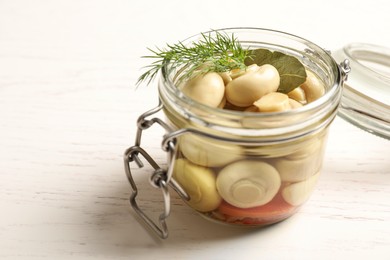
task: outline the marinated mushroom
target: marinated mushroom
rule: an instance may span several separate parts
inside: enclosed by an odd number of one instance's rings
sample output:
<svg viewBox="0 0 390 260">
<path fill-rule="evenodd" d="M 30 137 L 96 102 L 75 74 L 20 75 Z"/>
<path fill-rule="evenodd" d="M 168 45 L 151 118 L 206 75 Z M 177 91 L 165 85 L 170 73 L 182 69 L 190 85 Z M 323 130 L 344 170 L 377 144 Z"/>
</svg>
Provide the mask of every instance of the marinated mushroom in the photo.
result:
<svg viewBox="0 0 390 260">
<path fill-rule="evenodd" d="M 245 70 L 239 68 L 231 70 L 229 73 L 231 79 L 234 79 L 245 74 L 245 73 L 254 72 L 255 72 L 259 70 L 259 66 L 256 64 L 252 64 L 245 68 Z"/>
<path fill-rule="evenodd" d="M 221 109 L 223 109 L 225 107 L 226 103 L 226 97 L 224 96 L 221 101 L 220 103 L 217 107 Z"/>
<path fill-rule="evenodd" d="M 225 85 L 227 85 L 232 79 L 229 72 L 225 71 L 227 72 L 220 72 L 218 73 L 221 78 L 222 78 Z"/>
<path fill-rule="evenodd" d="M 259 112 L 259 108 L 257 106 L 253 105 L 249 107 L 244 110 L 246 112 Z"/>
<path fill-rule="evenodd" d="M 216 180 L 214 172 L 211 169 L 193 164 L 187 160 L 183 159 L 177 159 L 174 164 L 173 175 L 174 179 L 179 183 L 184 190 L 190 197 L 188 204 L 195 209 L 201 212 L 205 212 L 214 210 L 218 207 L 222 200 L 219 194 L 216 189 Z"/>
<path fill-rule="evenodd" d="M 289 104 L 291 109 L 295 109 L 303 106 L 301 103 L 291 98 L 289 98 Z"/>
<path fill-rule="evenodd" d="M 299 144 L 298 149 L 295 149 L 293 153 L 288 154 L 285 158 L 289 160 L 300 160 L 305 158 L 310 157 L 316 154 L 317 156 L 322 157 L 323 149 L 323 142 L 325 137 L 321 135 L 322 136 L 316 136 L 309 139 L 310 140 L 303 141 Z"/>
<path fill-rule="evenodd" d="M 306 76 L 306 81 L 300 86 L 303 90 L 305 93 L 306 99 L 308 103 L 312 102 L 324 95 L 325 91 L 324 85 L 323 84 L 315 74 L 308 70 L 306 70 L 307 78 Z"/>
<path fill-rule="evenodd" d="M 212 167 L 217 167 L 225 165 L 229 163 L 242 157 L 242 149 L 238 146 L 233 145 L 220 142 L 207 138 L 202 137 L 191 134 L 185 134 L 179 138 L 179 144 L 180 150 L 185 158 L 196 164 L 203 166 Z"/>
<path fill-rule="evenodd" d="M 212 107 L 218 107 L 224 97 L 225 89 L 224 82 L 222 78 L 219 74 L 214 72 L 209 72 L 211 73 L 201 74 L 196 76 L 187 81 L 181 89 L 184 94 L 190 98 L 205 105 Z"/>
<path fill-rule="evenodd" d="M 291 109 L 289 99 L 289 97 L 285 94 L 277 92 L 271 92 L 261 97 L 261 98 L 252 104 L 259 108 L 260 113 L 261 112 L 279 112 L 289 110 Z"/>
<path fill-rule="evenodd" d="M 319 172 L 304 181 L 295 183 L 294 183 L 290 185 L 283 189 L 282 194 L 283 197 L 285 201 L 291 205 L 296 206 L 298 206 L 302 204 L 306 201 L 307 201 L 311 194 L 314 189 L 315 186 L 320 175 L 320 173 Z"/>
<path fill-rule="evenodd" d="M 276 160 L 274 164 L 275 168 L 279 171 L 280 175 L 282 181 L 289 182 L 293 182 L 302 181 L 309 178 L 316 173 L 320 169 L 321 165 L 321 156 L 317 153 L 301 158 L 292 160 L 285 158 L 281 158 Z"/>
<path fill-rule="evenodd" d="M 258 65 L 253 66 L 242 75 L 235 78 L 227 84 L 225 94 L 228 102 L 236 106 L 241 107 L 247 107 L 253 104 L 257 100 L 268 93 L 277 91 L 280 81 L 279 73 L 275 67 L 268 64 L 266 64 L 259 67 Z"/>
<path fill-rule="evenodd" d="M 216 182 L 217 189 L 223 199 L 231 205 L 241 208 L 249 208 L 263 205 L 269 202 L 277 193 L 281 184 L 281 180 L 279 174 L 275 168 L 269 164 L 261 161 L 255 161 L 243 160 L 231 164 L 223 168 L 218 174 Z"/>
<path fill-rule="evenodd" d="M 306 104 L 306 98 L 305 93 L 301 87 L 297 87 L 295 88 L 286 95 L 290 96 L 288 97 L 302 104 Z"/>
</svg>

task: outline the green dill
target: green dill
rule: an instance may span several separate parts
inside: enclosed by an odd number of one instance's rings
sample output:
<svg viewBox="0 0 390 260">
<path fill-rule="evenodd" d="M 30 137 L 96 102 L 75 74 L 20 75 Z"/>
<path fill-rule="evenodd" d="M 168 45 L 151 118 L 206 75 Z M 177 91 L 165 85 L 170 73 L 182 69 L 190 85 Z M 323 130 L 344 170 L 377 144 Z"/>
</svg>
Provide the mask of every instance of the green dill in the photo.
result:
<svg viewBox="0 0 390 260">
<path fill-rule="evenodd" d="M 191 77 L 194 73 L 221 72 L 229 71 L 233 69 L 246 69 L 245 61 L 250 55 L 249 50 L 243 48 L 234 35 L 230 35 L 216 31 L 213 31 L 206 34 L 202 33 L 199 41 L 187 46 L 181 42 L 172 45 L 168 43 L 165 49 L 157 48 L 155 50 L 148 48 L 148 50 L 152 52 L 152 55 L 147 56 L 143 56 L 143 58 L 150 58 L 156 60 L 144 68 L 148 70 L 138 78 L 137 85 L 146 80 L 148 85 L 156 76 L 159 70 L 163 68 L 167 63 L 171 64 L 172 68 L 178 68 L 186 66 L 185 74 L 180 77 L 185 78 Z"/>
</svg>

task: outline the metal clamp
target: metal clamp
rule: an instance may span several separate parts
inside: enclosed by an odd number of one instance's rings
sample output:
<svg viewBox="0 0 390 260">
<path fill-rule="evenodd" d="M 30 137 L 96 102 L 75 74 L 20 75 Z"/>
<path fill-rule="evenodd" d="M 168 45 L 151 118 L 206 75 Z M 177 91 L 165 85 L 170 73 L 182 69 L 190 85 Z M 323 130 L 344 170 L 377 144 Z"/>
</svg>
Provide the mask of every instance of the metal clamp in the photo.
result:
<svg viewBox="0 0 390 260">
<path fill-rule="evenodd" d="M 140 217 L 144 220 L 146 224 L 150 227 L 162 238 L 166 238 L 168 235 L 168 231 L 165 219 L 170 215 L 170 197 L 167 186 L 167 179 L 165 173 L 151 157 L 148 153 L 139 146 L 133 146 L 128 149 L 125 152 L 124 158 L 126 175 L 131 186 L 132 190 L 130 197 L 130 203 L 133 208 Z M 135 182 L 132 176 L 131 172 L 130 163 L 137 158 L 137 165 L 141 160 L 137 157 L 140 153 L 149 163 L 154 169 L 151 179 L 152 183 L 156 186 L 162 190 L 163 197 L 164 201 L 164 209 L 163 213 L 159 216 L 159 220 L 161 228 L 141 210 L 137 203 L 136 198 L 138 194 L 138 190 Z"/>
<path fill-rule="evenodd" d="M 166 169 L 161 168 L 156 162 L 141 146 L 142 132 L 157 123 L 170 133 L 172 132 L 169 126 L 160 119 L 158 118 L 146 119 L 146 117 L 153 115 L 162 109 L 161 101 L 158 106 L 146 112 L 139 117 L 137 121 L 137 131 L 135 145 L 127 149 L 124 154 L 124 163 L 126 175 L 131 187 L 130 204 L 135 211 L 148 226 L 160 237 L 164 239 L 168 237 L 168 230 L 166 220 L 170 213 L 170 196 L 168 188 L 168 184 L 172 188 L 184 199 L 189 200 L 189 196 L 172 177 L 173 167 L 169 167 Z M 163 196 L 164 206 L 164 210 L 159 217 L 159 225 L 154 222 L 138 205 L 136 198 L 138 194 L 137 186 L 132 175 L 130 163 L 134 161 L 141 169 L 144 165 L 139 156 L 140 154 L 154 169 L 150 178 L 150 182 L 153 187 L 161 189 Z M 171 137 L 173 138 L 164 139 L 163 150 L 169 153 L 169 161 L 171 162 L 175 161 L 177 152 L 176 145 L 176 137 Z"/>
<path fill-rule="evenodd" d="M 168 237 L 168 229 L 166 224 L 166 220 L 170 213 L 170 196 L 168 186 L 175 190 L 183 200 L 190 200 L 190 197 L 178 183 L 172 178 L 173 170 L 173 166 L 172 164 L 176 159 L 177 152 L 176 141 L 178 137 L 184 134 L 191 134 L 222 141 L 234 143 L 242 143 L 242 141 L 227 137 L 210 134 L 194 128 L 182 128 L 175 131 L 159 118 L 146 119 L 150 116 L 160 111 L 163 107 L 160 101 L 158 106 L 142 114 L 137 121 L 137 129 L 135 145 L 127 149 L 124 154 L 124 162 L 126 175 L 131 187 L 132 192 L 129 199 L 132 207 L 145 223 L 160 237 L 164 239 Z M 153 187 L 161 189 L 162 191 L 164 203 L 164 211 L 159 217 L 159 224 L 155 223 L 139 206 L 136 200 L 138 193 L 137 186 L 132 175 L 130 164 L 134 161 L 141 169 L 144 165 L 140 158 L 140 154 L 153 167 L 153 171 L 150 178 L 150 182 Z M 156 123 L 163 127 L 167 132 L 164 136 L 162 142 L 162 150 L 169 153 L 168 165 L 166 169 L 161 168 L 145 150 L 141 146 L 142 132 Z"/>
</svg>

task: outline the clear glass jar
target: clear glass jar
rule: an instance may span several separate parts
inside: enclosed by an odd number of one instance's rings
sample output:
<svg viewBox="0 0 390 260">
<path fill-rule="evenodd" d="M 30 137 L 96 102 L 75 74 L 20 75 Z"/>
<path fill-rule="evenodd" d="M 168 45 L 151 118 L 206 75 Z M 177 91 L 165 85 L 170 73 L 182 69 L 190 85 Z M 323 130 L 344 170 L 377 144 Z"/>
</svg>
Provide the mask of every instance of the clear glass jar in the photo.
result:
<svg viewBox="0 0 390 260">
<path fill-rule="evenodd" d="M 234 28 L 221 30 L 229 34 L 233 33 L 244 48 L 263 48 L 280 51 L 296 57 L 324 83 L 326 91 L 321 98 L 298 109 L 274 113 L 258 113 L 227 110 L 209 107 L 188 98 L 178 89 L 176 80 L 178 71 L 172 70 L 168 64 L 163 69 L 159 84 L 159 94 L 168 123 L 174 129 L 191 129 L 178 136 L 176 160 L 169 163 L 175 169 L 173 177 L 189 196 L 188 204 L 204 216 L 220 222 L 243 225 L 260 226 L 278 222 L 292 215 L 309 197 L 320 175 L 329 124 L 335 117 L 342 93 L 343 72 L 328 53 L 313 43 L 293 35 L 270 30 L 251 28 Z M 187 44 L 198 40 L 199 36 L 193 36 L 182 43 Z"/>
<path fill-rule="evenodd" d="M 336 115 L 342 94 L 342 86 L 347 76 L 349 67 L 346 61 L 343 66 L 339 66 L 328 52 L 311 42 L 293 35 L 277 31 L 255 28 L 230 28 L 217 31 L 234 35 L 244 48 L 254 49 L 263 48 L 286 53 L 299 59 L 306 68 L 315 74 L 325 87 L 325 93 L 322 97 L 299 108 L 283 112 L 261 113 L 237 111 L 208 107 L 185 96 L 178 88 L 177 79 L 181 69 L 174 70 L 168 62 L 163 68 L 158 87 L 160 102 L 166 118 L 164 122 L 157 120 L 149 120 L 147 124 L 140 122 L 155 111 L 145 113 L 139 121 L 139 128 L 159 121 L 168 131 L 163 142 L 163 149 L 171 151 L 168 161 L 168 169 L 161 171 L 144 150 L 136 148 L 126 154 L 127 163 L 140 152 L 156 170 L 151 182 L 163 189 L 164 197 L 167 197 L 166 184 L 170 182 L 188 204 L 206 218 L 222 223 L 257 227 L 279 222 L 294 214 L 304 202 L 308 200 L 320 176 L 326 143 L 328 128 Z M 137 207 L 135 200 L 137 191 L 129 169 L 127 168 L 128 176 L 133 188 L 132 205 L 145 221 L 163 237 L 167 237 L 165 219 L 169 214 L 169 202 L 165 204 L 165 211 L 160 217 L 162 231 Z M 186 45 L 199 40 L 200 34 L 181 42 Z M 167 173 L 163 179 L 161 172 Z M 216 31 L 206 32 L 212 35 Z"/>
</svg>

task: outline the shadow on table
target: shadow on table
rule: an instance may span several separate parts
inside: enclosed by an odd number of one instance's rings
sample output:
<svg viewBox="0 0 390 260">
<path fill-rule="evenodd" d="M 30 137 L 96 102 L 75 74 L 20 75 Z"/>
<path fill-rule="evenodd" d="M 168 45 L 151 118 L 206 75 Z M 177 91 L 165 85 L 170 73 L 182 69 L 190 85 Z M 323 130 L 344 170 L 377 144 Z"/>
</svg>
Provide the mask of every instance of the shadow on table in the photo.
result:
<svg viewBox="0 0 390 260">
<path fill-rule="evenodd" d="M 129 201 L 130 191 L 130 187 L 124 178 L 122 178 L 123 182 L 119 181 L 108 189 L 106 188 L 102 189 L 98 198 L 92 211 L 89 225 L 91 225 L 86 234 L 88 240 L 85 245 L 87 251 L 93 250 L 96 253 L 114 255 L 124 255 L 136 252 L 144 252 L 146 248 L 152 251 L 164 247 L 174 248 L 178 247 L 182 248 L 191 247 L 205 243 L 220 242 L 231 239 L 236 239 L 248 236 L 257 235 L 264 236 L 273 229 L 277 225 L 273 225 L 259 229 L 239 227 L 215 223 L 204 218 L 189 207 L 173 192 L 171 192 L 171 213 L 167 221 L 169 232 L 169 236 L 166 240 L 161 239 L 148 227 L 144 224 L 142 220 L 131 207 Z M 139 190 L 138 199 L 139 206 L 153 219 L 157 219 L 162 212 L 163 206 L 161 191 L 152 187 L 146 178 L 137 178 Z"/>
</svg>

